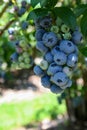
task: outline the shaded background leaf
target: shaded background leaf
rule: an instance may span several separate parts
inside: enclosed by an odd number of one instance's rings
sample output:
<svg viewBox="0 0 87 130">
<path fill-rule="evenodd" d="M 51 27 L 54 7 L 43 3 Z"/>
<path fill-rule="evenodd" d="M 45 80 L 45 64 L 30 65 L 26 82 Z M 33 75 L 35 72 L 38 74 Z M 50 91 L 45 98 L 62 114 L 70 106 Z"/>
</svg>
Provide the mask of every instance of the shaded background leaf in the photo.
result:
<svg viewBox="0 0 87 130">
<path fill-rule="evenodd" d="M 74 14 L 72 10 L 67 7 L 55 7 L 53 11 L 55 16 L 57 17 L 58 16 L 62 19 L 64 23 L 70 27 L 71 29 L 75 29 L 76 25 L 76 19 Z"/>
</svg>

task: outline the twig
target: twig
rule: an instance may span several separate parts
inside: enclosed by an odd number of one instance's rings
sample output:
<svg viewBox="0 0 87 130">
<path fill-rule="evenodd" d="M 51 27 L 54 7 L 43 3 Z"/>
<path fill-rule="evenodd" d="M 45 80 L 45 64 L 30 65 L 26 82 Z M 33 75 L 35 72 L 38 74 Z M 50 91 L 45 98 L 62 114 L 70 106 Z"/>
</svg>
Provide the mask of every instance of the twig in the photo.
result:
<svg viewBox="0 0 87 130">
<path fill-rule="evenodd" d="M 8 7 L 8 3 L 6 3 L 6 4 L 0 13 L 0 18 L 1 18 Z"/>
<path fill-rule="evenodd" d="M 8 29 L 11 24 L 16 20 L 14 19 L 10 21 L 6 24 L 6 26 L 1 30 L 0 31 L 0 37 L 4 32 L 4 31 Z"/>
</svg>

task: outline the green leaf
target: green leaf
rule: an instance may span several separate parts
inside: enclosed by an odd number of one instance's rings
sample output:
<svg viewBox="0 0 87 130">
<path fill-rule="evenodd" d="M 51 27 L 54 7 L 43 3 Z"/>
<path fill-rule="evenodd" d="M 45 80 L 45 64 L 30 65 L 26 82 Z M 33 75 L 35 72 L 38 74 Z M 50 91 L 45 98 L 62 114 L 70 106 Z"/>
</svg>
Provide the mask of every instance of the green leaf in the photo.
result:
<svg viewBox="0 0 87 130">
<path fill-rule="evenodd" d="M 72 10 L 67 7 L 55 7 L 53 10 L 55 16 L 57 17 L 57 16 L 61 18 L 65 24 L 69 26 L 71 29 L 75 29 L 76 25 L 76 18 Z"/>
<path fill-rule="evenodd" d="M 85 38 L 87 38 L 87 11 L 85 11 L 80 23 L 81 28 L 81 32 L 82 32 Z"/>
<path fill-rule="evenodd" d="M 78 17 L 84 13 L 87 9 L 87 4 L 84 4 L 77 6 L 74 10 L 76 17 Z"/>
<path fill-rule="evenodd" d="M 57 4 L 58 0 L 41 0 L 40 5 L 41 3 L 41 7 L 46 7 L 50 8 L 53 7 Z"/>
<path fill-rule="evenodd" d="M 39 3 L 40 3 L 41 7 L 49 7 L 47 8 L 53 7 L 57 4 L 58 0 L 31 0 L 31 4 L 33 8 L 34 7 Z"/>
<path fill-rule="evenodd" d="M 39 17 L 43 17 L 47 15 L 48 11 L 48 9 L 42 8 L 37 8 L 39 9 L 32 10 L 28 15 L 27 20 L 35 20 Z"/>
<path fill-rule="evenodd" d="M 33 8 L 34 7 L 39 3 L 40 3 L 41 0 L 31 0 L 31 4 Z"/>
<path fill-rule="evenodd" d="M 85 47 L 80 47 L 79 49 L 82 54 L 87 57 L 87 46 Z"/>
</svg>

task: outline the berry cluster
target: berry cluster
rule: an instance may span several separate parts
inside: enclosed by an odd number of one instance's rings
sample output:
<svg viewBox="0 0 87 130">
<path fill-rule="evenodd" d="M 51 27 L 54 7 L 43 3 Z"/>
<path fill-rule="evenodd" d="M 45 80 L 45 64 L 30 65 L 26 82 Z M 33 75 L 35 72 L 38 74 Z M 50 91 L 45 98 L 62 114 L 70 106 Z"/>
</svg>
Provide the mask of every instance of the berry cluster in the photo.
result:
<svg viewBox="0 0 87 130">
<path fill-rule="evenodd" d="M 59 17 L 55 20 L 51 20 L 53 19 L 49 16 L 47 16 L 43 18 L 39 18 L 36 22 L 35 20 L 36 29 L 36 33 L 35 35 L 37 42 L 36 47 L 43 55 L 43 59 L 40 64 L 41 65 L 36 65 L 34 68 L 34 72 L 36 75 L 41 77 L 41 82 L 44 87 L 48 88 L 54 93 L 59 93 L 63 92 L 66 88 L 71 87 L 72 83 L 71 77 L 72 71 L 76 68 L 78 60 L 78 51 L 77 46 L 80 42 L 81 43 L 82 38 L 82 34 L 80 33 L 78 28 L 76 27 L 77 28 L 73 31 L 67 26 L 63 23 L 63 22 Z"/>
<path fill-rule="evenodd" d="M 21 2 L 21 6 L 20 7 L 18 6 L 14 6 L 14 12 L 16 12 L 17 16 L 22 17 L 20 16 L 24 15 L 28 8 L 28 3 L 24 0 Z"/>
<path fill-rule="evenodd" d="M 15 39 L 11 39 L 9 40 L 12 40 L 12 43 L 11 43 L 15 49 L 16 52 L 13 53 L 10 58 L 12 62 L 11 67 L 14 69 L 19 69 L 30 68 L 32 66 L 33 62 L 31 55 L 31 46 L 27 39 L 25 37 L 21 36 L 23 38 L 17 37 L 14 36 L 18 34 L 16 34 L 17 32 L 13 29 L 15 28 L 9 28 L 8 32 L 10 37 L 11 38 L 11 37 Z"/>
</svg>

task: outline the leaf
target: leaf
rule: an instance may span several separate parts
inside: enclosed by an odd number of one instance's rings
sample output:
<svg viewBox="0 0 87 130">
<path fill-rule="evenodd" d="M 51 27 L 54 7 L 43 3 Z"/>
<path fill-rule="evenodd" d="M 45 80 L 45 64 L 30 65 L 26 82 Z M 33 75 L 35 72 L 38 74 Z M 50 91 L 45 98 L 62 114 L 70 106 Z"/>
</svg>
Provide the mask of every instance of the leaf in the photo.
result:
<svg viewBox="0 0 87 130">
<path fill-rule="evenodd" d="M 81 28 L 81 32 L 82 32 L 85 38 L 87 38 L 87 10 L 85 11 L 80 23 Z"/>
<path fill-rule="evenodd" d="M 47 15 L 48 11 L 48 9 L 42 8 L 37 8 L 39 9 L 35 9 L 31 11 L 28 15 L 27 20 L 35 20 L 39 17 L 43 17 Z"/>
<path fill-rule="evenodd" d="M 53 10 L 55 16 L 57 17 L 57 16 L 61 18 L 65 24 L 69 26 L 71 29 L 75 29 L 76 25 L 76 18 L 72 10 L 67 7 L 55 7 Z"/>
<path fill-rule="evenodd" d="M 87 57 L 87 46 L 85 47 L 80 47 L 79 49 L 82 54 Z"/>
<path fill-rule="evenodd" d="M 39 3 L 40 3 L 41 7 L 46 7 L 51 8 L 49 7 L 54 7 L 58 1 L 59 0 L 31 0 L 31 4 L 33 8 L 34 7 Z"/>
<path fill-rule="evenodd" d="M 31 0 L 31 4 L 33 8 L 34 7 L 39 3 L 40 3 L 41 0 Z"/>
<path fill-rule="evenodd" d="M 87 9 L 87 4 L 84 4 L 77 6 L 74 10 L 76 17 L 78 17 L 84 13 Z"/>
<path fill-rule="evenodd" d="M 53 7 L 57 4 L 58 0 L 41 0 L 40 5 L 41 3 L 41 7 L 46 7 L 50 8 Z"/>
</svg>

